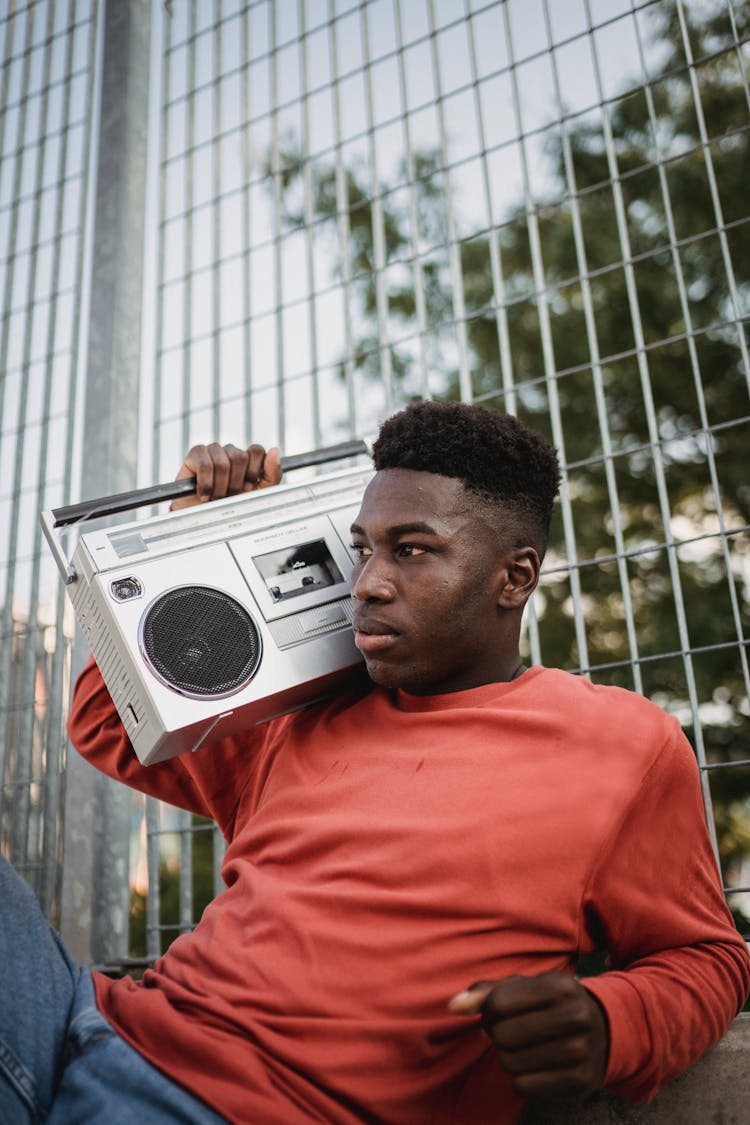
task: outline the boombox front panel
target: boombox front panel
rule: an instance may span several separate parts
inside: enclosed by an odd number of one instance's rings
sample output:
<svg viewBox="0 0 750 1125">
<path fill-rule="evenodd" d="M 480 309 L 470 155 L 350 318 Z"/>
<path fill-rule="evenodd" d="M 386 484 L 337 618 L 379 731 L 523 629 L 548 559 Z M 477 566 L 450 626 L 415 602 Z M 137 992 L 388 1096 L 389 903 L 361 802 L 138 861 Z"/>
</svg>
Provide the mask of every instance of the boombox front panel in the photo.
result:
<svg viewBox="0 0 750 1125">
<path fill-rule="evenodd" d="M 347 589 L 352 566 L 348 529 L 357 511 L 366 479 L 360 471 L 351 474 L 351 489 L 339 473 L 333 497 L 311 492 L 311 485 L 284 488 L 294 517 L 284 520 L 285 504 L 274 510 L 265 503 L 262 519 L 252 513 L 253 493 L 244 498 L 250 518 L 243 525 L 236 500 L 232 507 L 232 529 L 225 541 L 213 513 L 214 541 L 207 543 L 199 525 L 193 548 L 181 530 L 172 553 L 164 549 L 164 516 L 138 523 L 138 536 L 159 538 L 159 551 L 121 559 L 118 566 L 97 567 L 102 558 L 100 531 L 82 536 L 73 560 L 79 578 L 71 591 L 74 609 L 140 761 L 146 765 L 202 746 L 216 738 L 305 705 L 328 694 L 362 663 L 351 629 L 352 603 Z"/>
</svg>

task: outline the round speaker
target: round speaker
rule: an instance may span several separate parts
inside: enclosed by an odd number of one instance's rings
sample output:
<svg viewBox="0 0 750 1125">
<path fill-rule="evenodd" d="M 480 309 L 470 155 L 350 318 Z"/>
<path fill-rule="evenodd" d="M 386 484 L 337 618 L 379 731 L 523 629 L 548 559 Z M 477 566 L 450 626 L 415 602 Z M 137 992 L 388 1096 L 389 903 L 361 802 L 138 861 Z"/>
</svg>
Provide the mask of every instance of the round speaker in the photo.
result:
<svg viewBox="0 0 750 1125">
<path fill-rule="evenodd" d="M 252 617 L 242 605 L 223 591 L 206 586 L 191 585 L 173 588 L 156 598 L 145 610 L 140 627 L 141 651 L 159 679 L 180 693 L 199 698 L 217 698 L 235 693 L 247 684 L 258 669 L 262 650 L 261 639 Z"/>
</svg>

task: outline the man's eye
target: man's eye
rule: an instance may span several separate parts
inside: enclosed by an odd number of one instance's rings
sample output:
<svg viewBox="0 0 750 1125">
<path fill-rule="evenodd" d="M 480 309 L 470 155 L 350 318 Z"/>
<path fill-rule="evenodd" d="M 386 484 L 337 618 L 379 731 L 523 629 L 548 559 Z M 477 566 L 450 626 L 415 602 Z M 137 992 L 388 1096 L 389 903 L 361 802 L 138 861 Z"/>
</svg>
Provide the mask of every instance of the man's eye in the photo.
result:
<svg viewBox="0 0 750 1125">
<path fill-rule="evenodd" d="M 415 544 L 409 543 L 399 544 L 398 553 L 401 557 L 415 557 L 427 553 L 428 548 Z"/>
<path fill-rule="evenodd" d="M 350 547 L 357 557 L 361 559 L 368 557 L 371 553 L 369 548 L 363 545 L 351 543 Z"/>
</svg>

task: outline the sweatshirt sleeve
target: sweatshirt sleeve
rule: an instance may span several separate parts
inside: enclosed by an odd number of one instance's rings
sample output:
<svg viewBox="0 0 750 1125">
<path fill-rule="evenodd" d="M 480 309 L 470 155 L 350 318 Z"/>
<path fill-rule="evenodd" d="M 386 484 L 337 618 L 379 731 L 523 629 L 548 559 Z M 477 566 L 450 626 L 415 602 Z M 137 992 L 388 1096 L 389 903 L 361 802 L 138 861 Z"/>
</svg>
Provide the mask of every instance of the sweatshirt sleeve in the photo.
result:
<svg viewBox="0 0 750 1125">
<path fill-rule="evenodd" d="M 185 754 L 154 765 L 143 766 L 137 758 L 96 663 L 91 657 L 76 681 L 68 721 L 68 732 L 71 742 L 81 755 L 103 773 L 147 794 L 194 813 L 216 820 L 226 837 L 230 837 L 239 797 L 248 781 L 257 749 L 254 743 L 263 740 L 259 734 L 222 739 L 191 754 Z"/>
<path fill-rule="evenodd" d="M 604 1086 L 636 1103 L 649 1100 L 666 1083 L 684 1071 L 720 1039 L 745 1000 L 750 982 L 750 957 L 726 905 L 706 826 L 697 766 L 691 747 L 675 722 L 673 732 L 642 781 L 640 788 L 598 859 L 584 895 L 583 915 L 589 934 L 596 934 L 609 951 L 613 971 L 581 981 L 604 1007 L 610 1029 L 610 1053 Z"/>
</svg>

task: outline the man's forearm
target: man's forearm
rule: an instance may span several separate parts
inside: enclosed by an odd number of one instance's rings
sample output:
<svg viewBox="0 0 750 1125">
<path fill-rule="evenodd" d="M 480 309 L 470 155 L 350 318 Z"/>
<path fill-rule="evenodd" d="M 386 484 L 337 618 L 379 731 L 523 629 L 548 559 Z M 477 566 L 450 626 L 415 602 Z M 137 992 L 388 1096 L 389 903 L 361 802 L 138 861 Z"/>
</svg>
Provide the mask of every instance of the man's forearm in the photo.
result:
<svg viewBox="0 0 750 1125">
<path fill-rule="evenodd" d="M 750 960 L 741 938 L 737 934 L 737 941 L 713 942 L 657 952 L 625 969 L 581 981 L 600 1002 L 607 1016 L 610 1034 L 609 1062 L 604 1081 L 606 1088 L 633 1101 L 645 1101 L 654 1096 L 663 1085 L 683 1072 L 720 1039 L 741 1007 L 750 987 Z"/>
</svg>

